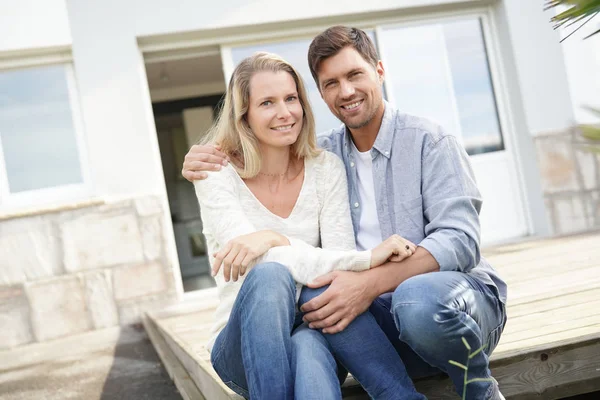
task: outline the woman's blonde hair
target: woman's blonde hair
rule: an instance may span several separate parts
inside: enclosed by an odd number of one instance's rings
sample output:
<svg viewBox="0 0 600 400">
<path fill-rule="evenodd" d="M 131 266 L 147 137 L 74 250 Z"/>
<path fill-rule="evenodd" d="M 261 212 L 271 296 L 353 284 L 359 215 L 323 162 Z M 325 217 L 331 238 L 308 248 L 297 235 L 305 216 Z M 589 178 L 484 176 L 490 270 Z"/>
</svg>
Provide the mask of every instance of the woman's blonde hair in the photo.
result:
<svg viewBox="0 0 600 400">
<path fill-rule="evenodd" d="M 278 72 L 283 71 L 288 73 L 294 78 L 300 103 L 303 110 L 302 128 L 297 140 L 291 147 L 292 155 L 299 158 L 310 158 L 316 156 L 321 151 L 317 148 L 314 118 L 303 81 L 295 69 L 287 62 L 275 54 L 264 52 L 259 52 L 242 60 L 235 69 L 230 80 L 223 104 L 216 121 L 207 134 L 201 141 L 204 144 L 219 144 L 222 152 L 243 163 L 242 167 L 234 166 L 242 178 L 254 178 L 261 170 L 261 161 L 257 138 L 253 133 L 247 121 L 247 114 L 249 106 L 250 82 L 253 75 L 258 72 L 265 71 Z"/>
</svg>

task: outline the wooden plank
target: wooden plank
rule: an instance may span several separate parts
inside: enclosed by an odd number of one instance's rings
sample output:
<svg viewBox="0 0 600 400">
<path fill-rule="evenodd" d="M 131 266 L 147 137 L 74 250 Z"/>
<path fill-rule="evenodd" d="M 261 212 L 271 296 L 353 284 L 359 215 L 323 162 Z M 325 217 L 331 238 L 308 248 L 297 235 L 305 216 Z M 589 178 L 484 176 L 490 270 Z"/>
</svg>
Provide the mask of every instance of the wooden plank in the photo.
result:
<svg viewBox="0 0 600 400">
<path fill-rule="evenodd" d="M 509 298 L 508 313 L 510 320 L 532 313 L 537 313 L 566 307 L 572 304 L 576 304 L 582 301 L 595 301 L 600 299 L 600 291 L 597 287 L 583 291 L 579 291 L 574 293 L 570 293 L 554 297 L 540 299 L 536 301 L 522 304 L 511 305 Z"/>
<path fill-rule="evenodd" d="M 559 347 L 545 351 L 536 351 L 525 355 L 508 358 L 492 363 L 492 374 L 498 381 L 503 394 L 507 399 L 522 400 L 553 400 L 561 398 L 600 390 L 600 337 L 588 341 Z"/>
<path fill-rule="evenodd" d="M 580 302 L 575 304 L 571 303 L 559 308 L 547 310 L 542 312 L 533 312 L 530 314 L 511 318 L 505 329 L 505 334 L 510 332 L 521 331 L 529 329 L 541 330 L 543 331 L 545 327 L 558 324 L 568 324 L 568 327 L 575 328 L 583 325 L 583 318 L 595 317 L 600 324 L 600 299 L 593 301 L 585 302 L 583 298 L 580 298 Z M 577 316 L 576 320 L 572 316 Z"/>
<path fill-rule="evenodd" d="M 503 358 L 507 357 L 507 353 L 511 353 L 516 352 L 521 354 L 525 354 L 534 351 L 531 350 L 542 346 L 544 347 L 557 347 L 559 342 L 574 343 L 579 343 L 583 337 L 600 333 L 600 325 L 596 324 L 589 326 L 555 333 L 538 338 L 536 337 L 509 343 L 502 343 L 502 346 L 499 345 L 494 352 L 493 358 L 496 354 L 498 358 Z"/>
<path fill-rule="evenodd" d="M 154 320 L 156 326 L 165 339 L 165 341 L 177 358 L 183 365 L 194 382 L 199 389 L 206 398 L 212 400 L 219 400 L 242 399 L 242 397 L 236 394 L 224 384 L 217 375 L 209 361 L 197 357 L 190 344 L 182 340 L 176 333 L 169 329 L 169 325 L 160 320 Z M 193 319 L 190 319 L 190 323 L 193 323 Z M 182 318 L 182 316 L 176 318 Z"/>
<path fill-rule="evenodd" d="M 541 298 L 552 298 L 600 287 L 600 275 L 598 267 L 591 267 L 579 271 L 575 274 L 567 272 L 541 278 L 533 284 L 528 282 L 522 283 L 515 283 L 511 285 L 509 301 L 511 305 L 521 304 L 537 300 Z"/>
<path fill-rule="evenodd" d="M 172 379 L 180 393 L 185 400 L 206 400 L 194 383 L 187 371 L 174 354 L 166 343 L 153 322 L 146 316 L 143 317 L 143 323 L 153 345 L 158 354 L 170 377 Z"/>
</svg>

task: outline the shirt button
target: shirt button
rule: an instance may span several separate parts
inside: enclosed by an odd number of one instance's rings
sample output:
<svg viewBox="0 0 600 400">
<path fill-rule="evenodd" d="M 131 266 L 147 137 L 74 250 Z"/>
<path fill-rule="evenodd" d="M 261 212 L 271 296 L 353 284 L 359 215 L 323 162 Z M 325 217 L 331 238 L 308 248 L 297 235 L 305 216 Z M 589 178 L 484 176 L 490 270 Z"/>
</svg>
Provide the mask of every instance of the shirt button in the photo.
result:
<svg viewBox="0 0 600 400">
<path fill-rule="evenodd" d="M 350 164 L 351 167 L 354 167 L 355 165 L 354 161 L 353 163 L 352 161 Z"/>
<path fill-rule="evenodd" d="M 385 151 L 385 155 L 389 155 L 389 151 Z"/>
<path fill-rule="evenodd" d="M 354 205 L 355 208 L 358 208 L 359 207 L 359 203 L 357 202 L 355 202 Z"/>
</svg>

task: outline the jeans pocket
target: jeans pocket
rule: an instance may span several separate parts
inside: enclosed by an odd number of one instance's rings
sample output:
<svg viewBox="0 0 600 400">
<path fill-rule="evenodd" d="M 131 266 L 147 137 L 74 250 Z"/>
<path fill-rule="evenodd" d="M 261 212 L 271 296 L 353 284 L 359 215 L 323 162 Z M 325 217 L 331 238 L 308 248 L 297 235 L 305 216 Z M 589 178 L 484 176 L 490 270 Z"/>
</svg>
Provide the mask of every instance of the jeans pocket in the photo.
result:
<svg viewBox="0 0 600 400">
<path fill-rule="evenodd" d="M 249 392 L 236 384 L 232 381 L 223 381 L 223 383 L 237 394 L 241 396 L 245 399 L 249 399 Z"/>
</svg>

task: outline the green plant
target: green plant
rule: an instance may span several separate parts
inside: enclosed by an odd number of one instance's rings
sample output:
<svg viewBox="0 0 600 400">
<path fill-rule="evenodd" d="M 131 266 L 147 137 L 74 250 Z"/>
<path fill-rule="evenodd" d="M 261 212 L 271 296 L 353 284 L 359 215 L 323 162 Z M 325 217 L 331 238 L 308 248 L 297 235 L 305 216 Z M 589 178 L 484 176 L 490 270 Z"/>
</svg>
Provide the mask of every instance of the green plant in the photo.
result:
<svg viewBox="0 0 600 400">
<path fill-rule="evenodd" d="M 589 22 L 593 18 L 600 13 L 600 0 L 546 0 L 544 9 L 546 10 L 558 7 L 570 7 L 565 10 L 552 17 L 550 21 L 554 23 L 554 30 L 562 27 L 566 28 L 578 23 L 581 23 L 577 28 L 563 39 L 561 41 L 565 40 L 574 33 Z M 600 29 L 599 28 L 584 38 L 584 40 L 596 34 L 600 33 Z"/>
<path fill-rule="evenodd" d="M 462 338 L 461 338 L 468 352 L 468 357 L 466 363 L 466 365 L 453 360 L 449 360 L 449 363 L 464 370 L 464 379 L 462 399 L 465 400 L 467 391 L 467 385 L 474 382 L 491 381 L 493 380 L 490 378 L 476 378 L 468 379 L 468 371 L 470 360 L 482 351 L 486 346 L 485 344 L 473 352 L 471 352 L 471 347 L 467 341 L 463 336 Z"/>
<path fill-rule="evenodd" d="M 545 10 L 551 9 L 557 7 L 569 7 L 550 19 L 554 24 L 554 30 L 562 27 L 567 28 L 575 24 L 580 24 L 571 33 L 561 40 L 561 42 L 565 40 L 577 31 L 600 13 L 600 0 L 546 0 L 545 6 Z M 590 125 L 580 125 L 576 126 L 583 141 L 575 143 L 581 148 L 588 151 L 600 154 L 600 145 L 593 142 L 600 142 L 600 126 Z M 595 109 L 591 107 L 585 107 L 590 111 L 600 117 L 600 109 Z M 597 29 L 583 39 L 586 39 L 600 33 L 600 29 Z"/>
<path fill-rule="evenodd" d="M 577 142 L 578 145 L 585 150 L 600 154 L 600 145 L 593 142 L 600 142 L 600 126 L 596 125 L 590 125 L 582 124 L 578 126 L 581 137 L 585 140 L 582 142 Z M 600 109 L 589 107 L 585 107 L 586 109 L 595 114 L 600 118 Z"/>
</svg>

